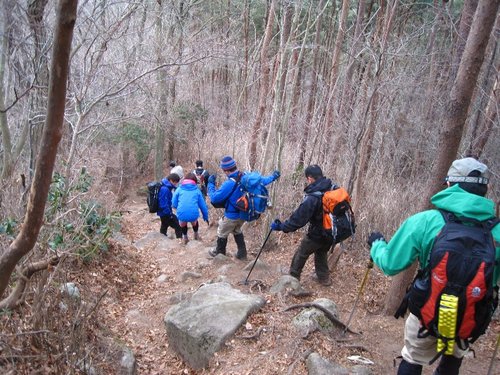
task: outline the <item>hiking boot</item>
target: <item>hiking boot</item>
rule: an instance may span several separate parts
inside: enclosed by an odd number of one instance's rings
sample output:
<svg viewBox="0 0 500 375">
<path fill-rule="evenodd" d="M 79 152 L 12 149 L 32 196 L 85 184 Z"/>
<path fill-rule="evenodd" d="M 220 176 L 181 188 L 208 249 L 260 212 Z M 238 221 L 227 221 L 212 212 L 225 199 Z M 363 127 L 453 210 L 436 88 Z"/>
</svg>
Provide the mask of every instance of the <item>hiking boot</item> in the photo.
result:
<svg viewBox="0 0 500 375">
<path fill-rule="evenodd" d="M 318 283 L 323 286 L 331 286 L 332 284 L 331 279 L 329 278 L 325 279 L 318 279 Z"/>
<path fill-rule="evenodd" d="M 226 252 L 227 238 L 223 238 L 219 237 L 217 239 L 217 243 L 215 248 L 210 250 L 208 252 L 210 256 L 214 257 L 218 254 L 221 254 L 226 255 Z"/>
<path fill-rule="evenodd" d="M 198 232 L 194 232 L 194 240 L 201 241 L 201 237 Z"/>
<path fill-rule="evenodd" d="M 312 277 L 313 279 L 321 285 L 326 286 L 331 286 L 332 284 L 330 277 L 319 279 L 315 273 Z"/>
<path fill-rule="evenodd" d="M 186 244 L 190 241 L 189 240 L 187 235 L 183 235 L 182 239 L 182 243 L 185 244 Z"/>
<path fill-rule="evenodd" d="M 240 260 L 247 260 L 247 252 L 243 233 L 242 233 L 234 235 L 234 237 L 237 246 L 237 253 L 235 257 Z"/>
</svg>

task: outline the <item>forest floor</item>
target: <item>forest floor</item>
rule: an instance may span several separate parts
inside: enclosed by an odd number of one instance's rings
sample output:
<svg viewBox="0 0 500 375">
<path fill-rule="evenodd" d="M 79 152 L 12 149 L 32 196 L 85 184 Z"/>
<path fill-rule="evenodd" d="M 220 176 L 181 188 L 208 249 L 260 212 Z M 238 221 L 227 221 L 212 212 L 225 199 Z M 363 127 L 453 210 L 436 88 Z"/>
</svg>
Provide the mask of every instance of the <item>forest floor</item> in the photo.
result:
<svg viewBox="0 0 500 375">
<path fill-rule="evenodd" d="M 249 260 L 244 262 L 231 258 L 236 270 L 225 274 L 232 286 L 244 292 L 262 295 L 268 302 L 261 310 L 251 315 L 248 320 L 213 358 L 208 369 L 193 371 L 169 346 L 163 320 L 166 313 L 176 302 L 174 296 L 184 293 L 193 293 L 201 284 L 217 279 L 220 265 L 215 265 L 207 252 L 215 243 L 217 220 L 222 211 L 210 208 L 212 224 L 209 228 L 204 222 L 200 226 L 201 241 L 191 241 L 186 245 L 178 244 L 173 238 L 169 251 L 139 250 L 132 246 L 114 245 L 99 267 L 93 269 L 94 284 L 110 289 L 100 308 L 112 335 L 126 344 L 135 354 L 139 374 L 306 374 L 305 357 L 313 350 L 325 358 L 349 368 L 357 364 L 346 357 L 358 355 L 371 360 L 374 364 L 369 366 L 373 374 L 395 374 L 394 358 L 399 356 L 403 340 L 404 320 L 382 315 L 381 311 L 390 279 L 382 275 L 378 269 L 372 269 L 350 324 L 351 328 L 361 334 L 344 334 L 340 328 L 331 333 L 315 332 L 305 338 L 291 325 L 291 320 L 300 310 L 283 311 L 289 306 L 312 301 L 317 298 L 329 298 L 337 304 L 340 321 L 347 322 L 357 296 L 361 281 L 366 272 L 366 250 L 349 249 L 342 254 L 332 274 L 332 285 L 328 287 L 321 286 L 312 279 L 313 259 L 308 260 L 301 282 L 306 289 L 312 292 L 312 296 L 298 298 L 292 296 L 272 295 L 268 290 L 287 269 L 303 233 L 272 233 L 270 243 L 261 254 L 260 259 L 271 266 L 271 272 L 253 271 L 250 280 L 260 279 L 260 287 L 256 288 L 240 283 L 248 274 L 242 269 L 254 259 L 262 244 L 261 233 L 256 232 L 257 228 L 251 225 L 244 229 L 249 253 Z M 148 214 L 144 197 L 132 197 L 125 205 L 127 211 L 122 220 L 122 233 L 129 241 L 137 241 L 149 233 L 159 231 L 159 220 L 155 214 Z M 486 374 L 491 361 L 500 327 L 499 322 L 494 322 L 487 333 L 473 345 L 476 358 L 468 357 L 463 361 L 461 374 Z M 200 273 L 201 278 L 182 280 L 181 275 L 185 270 Z M 232 237 L 228 244 L 228 254 L 235 254 L 235 245 Z M 350 248 L 362 248 L 361 239 L 355 239 Z M 500 374 L 500 359 L 495 359 L 495 374 Z M 435 366 L 424 368 L 424 374 L 431 374 Z"/>
</svg>

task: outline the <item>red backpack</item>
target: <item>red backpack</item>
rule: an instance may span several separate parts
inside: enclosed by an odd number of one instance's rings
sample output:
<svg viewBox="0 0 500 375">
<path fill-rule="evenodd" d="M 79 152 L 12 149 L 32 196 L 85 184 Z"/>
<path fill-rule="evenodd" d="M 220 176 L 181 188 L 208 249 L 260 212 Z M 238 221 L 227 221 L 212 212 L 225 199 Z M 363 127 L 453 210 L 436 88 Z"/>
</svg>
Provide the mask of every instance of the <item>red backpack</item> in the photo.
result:
<svg viewBox="0 0 500 375">
<path fill-rule="evenodd" d="M 419 272 L 406 297 L 410 311 L 420 319 L 422 326 L 418 337 L 434 336 L 438 338 L 438 349 L 441 342 L 443 349 L 436 356 L 432 362 L 452 347 L 448 348 L 448 344 L 453 345 L 454 340 L 463 349 L 484 333 L 498 304 L 498 299 L 494 293 L 493 276 L 495 264 L 496 250 L 491 230 L 500 220 L 497 218 L 481 222 L 473 219 L 458 218 L 453 213 L 439 210 L 445 220 L 445 225 L 437 235 L 432 249 L 430 253 L 427 267 Z M 440 330 L 439 314 L 447 314 L 449 297 L 456 301 L 456 317 L 454 321 L 455 330 L 446 334 L 442 332 L 444 328 Z"/>
</svg>

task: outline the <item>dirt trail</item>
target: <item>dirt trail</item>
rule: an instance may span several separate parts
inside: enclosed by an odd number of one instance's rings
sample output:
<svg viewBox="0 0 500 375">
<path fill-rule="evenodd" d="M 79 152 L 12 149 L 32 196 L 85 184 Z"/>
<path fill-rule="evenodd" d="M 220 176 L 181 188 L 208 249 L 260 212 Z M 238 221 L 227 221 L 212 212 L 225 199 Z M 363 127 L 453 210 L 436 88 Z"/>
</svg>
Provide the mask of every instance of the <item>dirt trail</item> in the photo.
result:
<svg viewBox="0 0 500 375">
<path fill-rule="evenodd" d="M 389 280 L 373 269 L 350 326 L 361 335 L 342 335 L 341 330 L 328 334 L 316 332 L 303 339 L 289 322 L 300 310 L 282 311 L 290 305 L 312 301 L 320 297 L 332 299 L 338 306 L 340 320 L 347 322 L 367 263 L 360 261 L 359 251 L 352 250 L 342 255 L 332 276 L 333 285 L 329 287 L 320 286 L 311 279 L 312 259 L 308 261 L 302 280 L 303 287 L 313 292 L 313 296 L 300 298 L 272 295 L 268 291 L 269 287 L 278 280 L 281 272 L 286 271 L 301 234 L 272 234 L 278 244 L 263 252 L 260 258 L 270 265 L 271 272 L 252 271 L 251 279 L 260 279 L 260 287 L 239 285 L 248 273 L 242 268 L 252 261 L 261 244 L 258 229 L 251 226 L 245 230 L 250 255 L 247 263 L 232 258 L 229 266 L 216 265 L 206 252 L 215 243 L 216 225 L 209 228 L 203 223 L 200 227 L 201 241 L 191 241 L 186 245 L 178 244 L 176 240 L 168 240 L 169 250 L 136 250 L 133 246 L 117 247 L 112 255 L 118 258 L 113 269 L 104 270 L 113 285 L 103 304 L 103 311 L 114 336 L 123 341 L 135 354 L 140 374 L 308 374 L 303 359 L 312 350 L 330 360 L 351 368 L 355 363 L 346 358 L 357 354 L 375 362 L 370 368 L 374 374 L 396 373 L 393 363 L 394 357 L 398 356 L 402 345 L 403 320 L 379 315 Z M 222 272 L 230 283 L 244 292 L 264 295 L 268 303 L 262 310 L 250 316 L 247 322 L 215 357 L 207 370 L 194 372 L 169 347 L 163 321 L 165 314 L 171 306 L 178 302 L 180 294 L 193 292 L 203 283 L 217 279 Z M 123 221 L 122 233 L 129 240 L 134 241 L 159 230 L 159 221 L 154 214 L 148 213 L 141 197 L 129 202 Z M 461 374 L 486 374 L 500 327 L 496 322 L 486 335 L 475 344 L 476 359 L 465 359 Z M 231 237 L 228 244 L 228 253 L 235 254 L 235 244 Z M 201 276 L 199 278 L 182 275 L 185 270 Z M 215 216 L 220 212 L 211 208 L 211 219 L 216 224 Z M 500 361 L 496 360 L 496 374 L 500 374 Z M 432 368 L 426 368 L 423 374 L 432 374 Z"/>
</svg>

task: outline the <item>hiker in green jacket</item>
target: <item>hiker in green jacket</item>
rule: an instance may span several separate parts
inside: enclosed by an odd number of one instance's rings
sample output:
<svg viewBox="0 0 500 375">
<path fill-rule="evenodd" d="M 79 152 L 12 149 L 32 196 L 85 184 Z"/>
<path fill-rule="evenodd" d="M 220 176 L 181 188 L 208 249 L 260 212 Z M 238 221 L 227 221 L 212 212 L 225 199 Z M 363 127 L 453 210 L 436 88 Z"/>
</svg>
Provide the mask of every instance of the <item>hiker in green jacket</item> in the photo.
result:
<svg viewBox="0 0 500 375">
<path fill-rule="evenodd" d="M 487 166 L 475 159 L 470 157 L 453 161 L 445 181 L 447 188 L 432 197 L 431 202 L 437 209 L 428 210 L 416 214 L 408 218 L 395 233 L 388 243 L 380 232 L 374 232 L 369 235 L 368 242 L 371 248 L 371 257 L 376 265 L 387 275 L 392 276 L 397 274 L 411 266 L 417 258 L 420 264 L 420 269 L 425 269 L 436 237 L 445 224 L 445 220 L 439 209 L 453 213 L 456 217 L 463 220 L 467 218 L 482 221 L 490 220 L 495 218 L 495 211 L 494 202 L 485 197 L 487 190 Z M 437 338 L 430 335 L 423 338 L 421 334 L 422 323 L 416 315 L 410 313 L 405 323 L 404 346 L 401 352 L 403 359 L 398 370 L 398 374 L 421 374 L 424 365 L 429 364 L 436 356 L 437 351 L 436 346 Z M 443 375 L 458 374 L 462 359 L 469 348 L 460 348 L 455 341 L 452 355 L 443 355 L 434 374 Z M 498 286 L 500 270 L 500 225 L 496 224 L 491 231 L 494 240 L 496 262 L 493 274 L 493 287 Z"/>
</svg>

